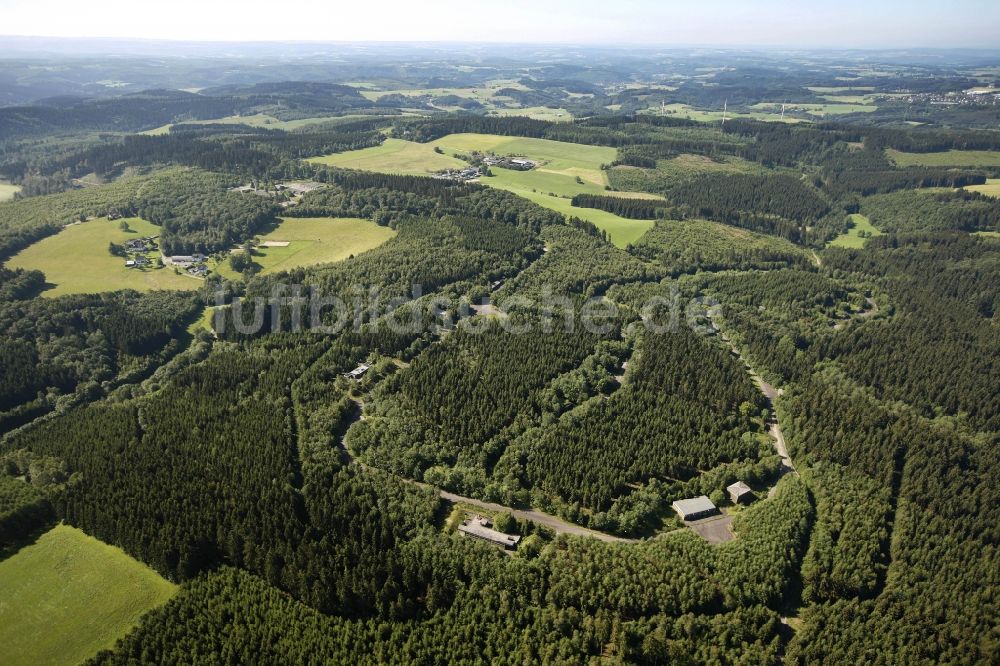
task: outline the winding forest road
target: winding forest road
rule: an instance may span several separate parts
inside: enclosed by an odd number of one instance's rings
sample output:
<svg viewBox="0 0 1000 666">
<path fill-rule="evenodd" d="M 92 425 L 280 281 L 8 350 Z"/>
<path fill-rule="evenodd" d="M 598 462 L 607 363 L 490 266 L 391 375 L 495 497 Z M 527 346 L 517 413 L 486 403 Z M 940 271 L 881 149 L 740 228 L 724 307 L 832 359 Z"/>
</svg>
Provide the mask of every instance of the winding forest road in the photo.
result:
<svg viewBox="0 0 1000 666">
<path fill-rule="evenodd" d="M 536 509 L 517 509 L 503 505 L 461 495 L 440 489 L 435 486 L 410 479 L 403 479 L 408 483 L 421 487 L 436 490 L 441 498 L 452 503 L 462 503 L 492 512 L 506 512 L 521 520 L 527 520 L 546 527 L 558 534 L 567 534 L 598 539 L 605 542 L 638 543 L 639 539 L 624 538 L 589 529 Z M 774 414 L 774 401 L 783 392 L 764 380 L 745 359 L 728 337 L 721 335 L 723 339 L 742 362 L 753 380 L 767 400 L 773 416 L 767 426 L 767 432 L 773 440 L 775 450 L 782 460 L 781 476 L 790 472 L 797 474 L 787 451 L 785 440 L 776 416 Z M 363 469 L 365 465 L 354 457 L 347 447 L 342 436 L 339 442 L 339 448 L 347 463 L 357 465 Z M 353 423 L 364 418 L 362 401 L 356 401 L 357 409 L 353 418 L 344 431 L 345 433 Z M 768 497 L 773 497 L 776 491 L 777 484 L 768 491 Z"/>
<path fill-rule="evenodd" d="M 640 540 L 614 536 L 609 534 L 589 529 L 536 509 L 518 509 L 449 492 L 432 485 L 410 479 L 403 478 L 404 481 L 416 486 L 437 491 L 440 497 L 448 502 L 467 504 L 490 512 L 506 512 L 520 520 L 527 520 L 546 527 L 558 534 L 565 534 L 593 538 L 606 542 L 636 543 Z M 346 462 L 364 469 L 368 468 L 347 449 L 343 435 L 339 441 L 339 449 Z M 357 408 L 354 416 L 344 432 L 356 421 L 363 419 L 363 404 L 356 400 Z"/>
<path fill-rule="evenodd" d="M 618 542 L 635 543 L 640 540 L 619 537 L 588 529 L 535 509 L 521 510 L 498 504 L 467 497 L 441 490 L 440 495 L 443 499 L 455 503 L 459 502 L 477 507 L 487 511 L 500 512 L 507 512 L 520 520 L 528 520 L 551 529 L 558 534 L 568 534 L 576 536 L 592 537 L 605 542 Z"/>
<path fill-rule="evenodd" d="M 774 410 L 774 401 L 784 392 L 770 384 L 759 375 L 727 336 L 721 335 L 722 340 L 727 343 L 730 348 L 744 365 L 753 380 L 767 400 L 771 413 L 771 418 L 767 425 L 767 433 L 772 439 L 776 453 L 781 457 L 782 463 L 781 475 L 788 473 L 798 474 L 787 451 L 786 443 L 781 428 Z M 773 497 L 777 489 L 777 484 L 768 491 L 768 497 Z"/>
</svg>

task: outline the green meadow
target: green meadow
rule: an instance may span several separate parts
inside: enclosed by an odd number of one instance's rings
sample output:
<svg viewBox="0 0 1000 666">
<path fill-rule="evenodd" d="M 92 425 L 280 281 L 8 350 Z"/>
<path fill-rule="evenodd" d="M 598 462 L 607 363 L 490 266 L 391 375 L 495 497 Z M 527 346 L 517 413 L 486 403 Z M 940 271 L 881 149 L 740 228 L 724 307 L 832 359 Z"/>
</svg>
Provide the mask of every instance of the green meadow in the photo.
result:
<svg viewBox="0 0 1000 666">
<path fill-rule="evenodd" d="M 963 189 L 978 192 L 985 195 L 1000 198 L 1000 179 L 988 179 L 986 183 L 982 185 L 970 186 Z"/>
<path fill-rule="evenodd" d="M 918 166 L 941 167 L 993 167 L 1000 166 L 1000 151 L 954 150 L 930 153 L 908 153 L 887 148 L 886 153 L 887 157 L 900 167 Z"/>
<path fill-rule="evenodd" d="M 600 210 L 589 208 L 572 207 L 570 199 L 559 197 L 554 197 L 547 194 L 528 192 L 518 192 L 518 194 L 542 206 L 562 213 L 568 217 L 576 217 L 591 222 L 601 229 L 607 232 L 613 244 L 622 248 L 642 237 L 655 223 L 651 220 L 638 220 L 625 218 Z"/>
<path fill-rule="evenodd" d="M 510 191 L 568 216 L 575 216 L 593 223 L 608 233 L 613 243 L 622 247 L 637 239 L 652 226 L 652 221 L 632 220 L 599 210 L 573 207 L 569 199 L 576 194 L 610 194 L 605 190 L 609 184 L 606 171 L 600 167 L 616 159 L 617 152 L 615 148 L 585 145 L 541 139 L 478 134 L 457 134 L 446 136 L 432 143 L 448 154 L 456 153 L 467 154 L 473 150 L 493 152 L 498 155 L 521 155 L 538 162 L 538 166 L 528 172 L 499 168 L 491 168 L 492 176 L 480 179 L 486 185 Z M 615 196 L 652 197 L 641 193 L 614 193 Z"/>
<path fill-rule="evenodd" d="M 72 527 L 59 524 L 32 543 L 0 562 L 0 662 L 8 666 L 52 664 L 76 664 L 113 645 L 133 628 L 144 613 L 163 604 L 175 594 L 177 587 L 119 549 L 101 542 Z"/>
<path fill-rule="evenodd" d="M 314 163 L 347 168 L 396 174 L 427 175 L 440 170 L 465 166 L 466 163 L 452 157 L 435 153 L 433 144 L 423 144 L 397 139 L 388 138 L 379 146 L 314 158 L 307 160 Z"/>
<path fill-rule="evenodd" d="M 811 103 L 786 104 L 786 114 L 794 112 L 804 112 L 811 116 L 824 117 L 831 115 L 838 115 L 854 113 L 865 113 L 877 111 L 878 106 L 862 103 L 864 98 L 852 97 L 849 103 L 831 103 L 827 104 Z M 769 111 L 773 114 L 780 114 L 782 104 L 769 102 L 755 104 L 752 108 L 764 111 Z"/>
<path fill-rule="evenodd" d="M 747 118 L 760 120 L 775 121 L 781 120 L 780 115 L 780 104 L 777 113 L 769 111 L 736 112 L 732 110 L 724 112 L 722 108 L 715 110 L 708 110 L 700 109 L 681 103 L 676 103 L 652 107 L 649 111 L 657 115 L 668 115 L 703 122 L 720 122 L 724 117 L 728 119 L 739 118 Z M 783 122 L 792 123 L 804 122 L 803 119 L 786 116 Z M 614 112 L 618 109 L 608 108 Z"/>
<path fill-rule="evenodd" d="M 379 89 L 372 83 L 361 84 L 355 83 L 351 85 L 365 89 L 358 91 L 366 98 L 373 102 L 390 95 L 408 97 L 431 97 L 434 107 L 446 110 L 457 110 L 459 106 L 451 106 L 433 101 L 439 98 L 452 96 L 477 101 L 491 114 L 501 116 L 527 116 L 535 119 L 557 121 L 569 121 L 574 118 L 565 108 L 551 108 L 542 106 L 522 107 L 508 97 L 496 94 L 502 89 L 528 90 L 526 86 L 514 80 L 494 80 L 482 86 L 470 88 L 439 88 Z"/>
<path fill-rule="evenodd" d="M 882 235 L 882 232 L 872 225 L 868 217 L 860 214 L 852 214 L 850 217 L 853 224 L 850 230 L 829 242 L 828 247 L 835 247 L 857 249 L 863 247 L 868 237 L 872 237 Z M 866 233 L 867 237 L 862 237 L 860 233 Z"/>
<path fill-rule="evenodd" d="M 338 117 L 317 117 L 283 121 L 273 116 L 262 114 L 247 116 L 230 116 L 214 119 L 184 121 L 184 124 L 241 124 L 253 127 L 262 127 L 291 131 L 312 124 L 327 122 Z M 169 133 L 170 129 L 175 123 L 171 123 L 163 126 L 141 132 L 146 135 L 161 135 Z M 350 116 L 342 116 L 345 118 Z"/>
<path fill-rule="evenodd" d="M 12 199 L 16 193 L 20 191 L 20 186 L 14 185 L 0 179 L 0 201 L 4 201 Z"/>
<path fill-rule="evenodd" d="M 189 290 L 198 288 L 202 284 L 200 280 L 173 272 L 173 268 L 126 268 L 124 258 L 112 255 L 108 250 L 109 242 L 119 244 L 133 238 L 159 235 L 159 227 L 141 218 L 125 219 L 130 228 L 129 232 L 119 229 L 122 220 L 110 221 L 102 218 L 68 225 L 57 234 L 43 239 L 23 250 L 7 262 L 8 267 L 43 271 L 50 288 L 43 292 L 46 297 L 78 293 L 91 293 L 129 289 L 140 291 L 163 289 Z M 148 255 L 153 259 L 157 256 L 155 252 Z"/>
<path fill-rule="evenodd" d="M 483 184 L 510 191 L 551 209 L 589 221 L 608 232 L 613 242 L 622 247 L 635 240 L 653 225 L 651 221 L 631 220 L 598 210 L 572 207 L 569 198 L 580 193 L 607 194 L 608 180 L 606 171 L 600 167 L 616 159 L 616 148 L 584 145 L 543 139 L 464 133 L 450 135 L 426 144 L 388 138 L 382 146 L 315 158 L 310 161 L 340 167 L 390 173 L 426 175 L 443 169 L 461 167 L 467 163 L 454 157 L 455 154 L 468 155 L 474 151 L 523 156 L 536 161 L 538 166 L 528 172 L 500 168 L 491 168 L 492 176 L 479 179 Z M 647 193 L 614 193 L 615 196 L 654 197 Z"/>
<path fill-rule="evenodd" d="M 253 260 L 260 265 L 264 274 L 278 272 L 302 266 L 309 266 L 335 262 L 376 247 L 395 236 L 396 232 L 390 228 L 377 225 L 368 220 L 348 218 L 282 218 L 280 224 L 266 233 L 257 237 L 258 242 L 288 243 L 288 246 L 256 247 Z M 215 264 L 212 268 L 224 277 L 232 279 L 240 277 L 229 265 L 228 259 Z"/>
</svg>

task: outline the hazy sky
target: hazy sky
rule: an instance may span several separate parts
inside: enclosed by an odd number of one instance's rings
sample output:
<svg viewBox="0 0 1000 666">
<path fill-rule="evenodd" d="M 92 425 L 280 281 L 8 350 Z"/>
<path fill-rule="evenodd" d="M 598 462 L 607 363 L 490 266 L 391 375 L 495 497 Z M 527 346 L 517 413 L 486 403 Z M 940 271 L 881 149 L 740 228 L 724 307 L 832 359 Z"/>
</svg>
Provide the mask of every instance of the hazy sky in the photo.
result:
<svg viewBox="0 0 1000 666">
<path fill-rule="evenodd" d="M 839 47 L 1000 47 L 1000 0 L 643 0 L 313 0 L 269 1 L 257 0 L 96 0 L 0 0 L 0 35 L 143 38 L 191 40 L 474 41 L 744 45 Z"/>
</svg>

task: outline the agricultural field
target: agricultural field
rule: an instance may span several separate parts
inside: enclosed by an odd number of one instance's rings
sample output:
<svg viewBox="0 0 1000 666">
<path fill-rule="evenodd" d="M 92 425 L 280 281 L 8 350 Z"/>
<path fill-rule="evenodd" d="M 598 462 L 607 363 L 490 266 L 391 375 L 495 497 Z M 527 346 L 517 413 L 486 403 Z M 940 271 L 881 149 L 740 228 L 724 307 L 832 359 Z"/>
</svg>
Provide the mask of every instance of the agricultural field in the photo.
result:
<svg viewBox="0 0 1000 666">
<path fill-rule="evenodd" d="M 654 224 L 654 220 L 641 220 L 625 218 L 602 210 L 572 206 L 570 199 L 537 192 L 516 191 L 518 194 L 542 206 L 562 213 L 569 217 L 576 217 L 591 222 L 603 231 L 607 232 L 612 243 L 617 246 L 623 248 L 641 238 Z"/>
<path fill-rule="evenodd" d="M 600 166 L 614 160 L 617 154 L 616 148 L 592 146 L 543 139 L 525 138 L 480 134 L 454 134 L 442 138 L 429 145 L 440 147 L 448 156 L 454 153 L 467 154 L 473 151 L 492 152 L 498 155 L 513 155 L 524 156 L 539 163 L 536 169 L 524 172 L 493 168 L 494 178 L 510 186 L 503 189 L 544 189 L 563 196 L 571 196 L 580 192 L 601 193 L 609 181 Z M 582 185 L 576 182 L 577 177 L 584 181 Z"/>
<path fill-rule="evenodd" d="M 524 116 L 541 120 L 558 121 L 572 121 L 573 115 L 565 109 L 536 106 L 524 107 L 507 97 L 496 94 L 503 89 L 529 90 L 526 86 L 514 80 L 494 80 L 483 86 L 471 88 L 421 88 L 399 89 L 380 89 L 372 83 L 351 83 L 353 87 L 364 88 L 358 92 L 373 103 L 386 96 L 418 97 L 431 98 L 431 104 L 442 110 L 460 110 L 459 106 L 446 104 L 438 99 L 446 97 L 457 97 L 474 101 L 482 105 L 489 114 L 500 116 Z M 570 93 L 570 97 L 578 96 Z"/>
<path fill-rule="evenodd" d="M 876 111 L 878 107 L 874 105 L 863 103 L 863 98 L 852 97 L 853 102 L 847 103 L 813 104 L 807 103 L 786 104 L 786 119 L 788 113 L 803 112 L 809 115 L 822 118 L 828 116 L 855 113 L 866 113 Z M 781 114 L 781 103 L 759 103 L 752 107 L 767 112 Z"/>
<path fill-rule="evenodd" d="M 255 250 L 254 261 L 262 267 L 261 273 L 267 274 L 295 268 L 339 261 L 378 246 L 395 236 L 396 232 L 390 228 L 377 225 L 368 220 L 345 218 L 282 218 L 281 223 L 272 230 L 258 237 L 260 244 L 272 243 L 270 247 L 258 245 Z M 224 277 L 232 279 L 239 277 L 226 260 L 215 264 L 212 269 Z"/>
<path fill-rule="evenodd" d="M 608 233 L 613 243 L 622 247 L 637 239 L 652 226 L 652 221 L 627 219 L 601 210 L 573 207 L 569 199 L 576 194 L 607 194 L 608 181 L 606 172 L 600 167 L 614 160 L 618 151 L 614 148 L 591 146 L 542 139 L 522 138 L 477 134 L 456 134 L 441 138 L 432 144 L 440 147 L 447 154 L 467 154 L 473 150 L 494 152 L 499 155 L 521 155 L 538 162 L 539 166 L 529 171 L 518 171 L 500 168 L 491 169 L 492 176 L 480 179 L 483 184 L 507 190 L 568 216 L 575 216 L 593 223 Z M 653 196 L 640 193 L 630 193 L 626 196 Z"/>
<path fill-rule="evenodd" d="M 51 297 L 77 293 L 93 293 L 126 289 L 145 291 L 160 289 L 188 290 L 197 288 L 202 284 L 200 280 L 176 273 L 170 268 L 126 268 L 124 258 L 110 254 L 108 248 L 110 243 L 122 243 L 129 239 L 159 235 L 160 228 L 141 218 L 129 218 L 125 220 L 131 230 L 125 231 L 119 228 L 122 220 L 109 221 L 100 218 L 68 225 L 57 234 L 41 240 L 18 253 L 7 262 L 8 267 L 43 271 L 49 286 L 42 294 Z M 152 259 L 157 253 L 149 253 Z"/>
<path fill-rule="evenodd" d="M 963 189 L 977 192 L 989 196 L 1000 198 L 1000 179 L 988 179 L 986 183 L 982 185 L 970 186 Z"/>
<path fill-rule="evenodd" d="M 569 111 L 564 108 L 553 108 L 541 106 L 535 106 L 533 107 L 509 108 L 498 108 L 491 111 L 488 115 L 505 116 L 525 116 L 533 119 L 550 121 L 555 122 L 569 122 L 573 120 L 573 116 Z"/>
<path fill-rule="evenodd" d="M 853 225 L 849 231 L 831 241 L 828 245 L 830 247 L 835 247 L 856 249 L 864 246 L 867 238 L 882 235 L 881 231 L 871 224 L 869 218 L 864 215 L 858 214 L 852 214 L 850 217 Z"/>
<path fill-rule="evenodd" d="M 434 144 L 423 144 L 397 139 L 388 138 L 381 145 L 354 151 L 313 158 L 307 161 L 314 163 L 340 167 L 387 173 L 415 175 L 426 175 L 440 170 L 465 166 L 466 163 L 452 157 L 434 152 Z"/>
<path fill-rule="evenodd" d="M 710 122 L 721 121 L 724 116 L 729 119 L 738 118 L 745 118 L 772 121 L 780 121 L 780 104 L 778 114 L 773 112 L 755 111 L 747 113 L 742 113 L 731 110 L 725 113 L 721 108 L 717 110 L 704 110 L 680 103 L 676 103 L 653 107 L 648 112 L 660 115 L 673 116 L 701 122 Z M 783 122 L 790 123 L 804 122 L 803 119 L 786 116 Z M 609 110 L 617 110 L 609 107 Z"/>
<path fill-rule="evenodd" d="M 286 131 L 294 130 L 312 124 L 327 122 L 334 118 L 340 118 L 340 116 L 332 117 L 321 117 L 307 118 L 284 121 L 266 114 L 257 114 L 250 116 L 229 116 L 217 119 L 209 119 L 184 121 L 184 124 L 241 124 L 253 127 L 265 127 L 269 129 L 278 129 Z M 140 133 L 146 135 L 161 135 L 168 134 L 171 127 L 176 123 L 172 123 L 142 132 Z"/>
<path fill-rule="evenodd" d="M 0 180 L 0 201 L 4 201 L 12 199 L 16 193 L 20 191 L 20 186 L 14 185 L 8 182 Z"/>
<path fill-rule="evenodd" d="M 483 184 L 513 192 L 548 208 L 592 222 L 609 233 L 613 242 L 622 247 L 635 240 L 652 226 L 652 222 L 626 219 L 603 211 L 572 207 L 569 199 L 578 193 L 606 194 L 607 175 L 601 166 L 615 160 L 617 149 L 540 139 L 466 133 L 450 135 L 426 144 L 388 138 L 381 146 L 316 158 L 310 161 L 335 166 L 381 172 L 424 175 L 443 169 L 465 166 L 466 162 L 455 158 L 454 154 L 467 155 L 473 151 L 524 156 L 540 163 L 537 168 L 525 172 L 493 167 L 492 176 L 480 179 Z M 641 197 L 652 196 L 641 193 L 621 193 L 621 196 Z M 439 147 L 443 154 L 434 151 Z"/>
<path fill-rule="evenodd" d="M 953 150 L 931 153 L 907 153 L 887 148 L 886 153 L 887 157 L 900 167 L 920 166 L 935 167 L 995 167 L 1000 166 L 1000 151 Z"/>
<path fill-rule="evenodd" d="M 59 524 L 33 543 L 0 562 L 0 641 L 3 663 L 9 666 L 47 664 L 77 664 L 103 649 L 110 648 L 134 627 L 143 614 L 163 604 L 175 594 L 177 587 L 119 549 L 101 542 L 72 527 Z"/>
</svg>

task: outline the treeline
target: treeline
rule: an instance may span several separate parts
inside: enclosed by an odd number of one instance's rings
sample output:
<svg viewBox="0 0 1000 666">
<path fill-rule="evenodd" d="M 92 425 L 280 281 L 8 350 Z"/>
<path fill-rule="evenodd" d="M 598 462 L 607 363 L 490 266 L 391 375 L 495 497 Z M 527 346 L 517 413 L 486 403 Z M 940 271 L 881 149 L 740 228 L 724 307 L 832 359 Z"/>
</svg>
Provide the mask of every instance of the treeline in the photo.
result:
<svg viewBox="0 0 1000 666">
<path fill-rule="evenodd" d="M 822 179 L 823 187 L 834 196 L 840 196 L 849 193 L 854 193 L 864 196 L 907 189 L 941 187 L 956 188 L 984 184 L 987 177 L 980 173 L 942 169 L 907 169 L 894 171 L 842 171 L 830 173 Z"/>
<path fill-rule="evenodd" d="M 449 215 L 477 218 L 504 223 L 537 231 L 545 226 L 565 223 L 565 217 L 560 213 L 544 208 L 511 193 L 475 184 L 465 184 L 434 178 L 327 169 L 316 173 L 317 180 L 335 185 L 307 193 L 298 205 L 283 212 L 287 216 L 307 217 L 326 216 L 359 217 L 370 219 L 383 226 L 396 226 L 400 220 L 415 216 L 439 217 Z"/>
<path fill-rule="evenodd" d="M 952 192 L 896 192 L 868 197 L 861 201 L 860 210 L 881 230 L 890 233 L 957 231 L 973 232 L 978 231 L 1000 231 L 1000 200 L 975 192 L 961 190 Z"/>
<path fill-rule="evenodd" d="M 247 176 L 265 177 L 285 159 L 297 159 L 370 147 L 381 144 L 385 137 L 379 131 L 295 133 L 249 128 L 237 135 L 233 134 L 233 126 L 217 125 L 226 131 L 221 135 L 207 125 L 173 126 L 169 134 L 157 136 L 131 135 L 125 137 L 118 143 L 101 145 L 63 158 L 46 165 L 47 170 L 66 170 L 77 176 L 93 172 L 103 177 L 116 175 L 129 166 L 175 165 L 192 166 L 208 170 L 225 171 Z"/>
<path fill-rule="evenodd" d="M 950 150 L 1000 150 L 1000 132 L 994 131 L 951 129 L 925 129 L 901 130 L 886 128 L 865 128 L 865 146 L 874 149 L 892 148 L 900 151 L 920 153 L 942 152 Z"/>
<path fill-rule="evenodd" d="M 603 210 L 625 218 L 634 219 L 655 219 L 660 211 L 665 206 L 666 202 L 661 200 L 584 194 L 577 194 L 572 199 L 571 204 L 576 207 L 593 208 Z"/>
<path fill-rule="evenodd" d="M 0 302 L 25 299 L 37 295 L 45 285 L 45 277 L 43 273 L 37 270 L 11 269 L 0 267 Z"/>
<path fill-rule="evenodd" d="M 804 227 L 820 218 L 829 211 L 829 205 L 813 190 L 800 180 L 790 176 L 780 175 L 708 174 L 678 184 L 667 193 L 670 204 L 663 215 L 668 218 L 700 217 L 778 236 L 799 243 L 805 239 Z"/>
<path fill-rule="evenodd" d="M 89 216 L 102 216 L 112 212 L 126 212 L 130 210 L 133 198 L 143 183 L 149 182 L 147 178 L 127 177 L 108 185 L 67 192 L 0 203 L 0 259 L 8 258 L 22 249 L 41 239 L 56 233 L 67 224 L 85 219 Z"/>
<path fill-rule="evenodd" d="M 282 82 L 245 86 L 239 85 L 223 87 L 191 93 L 175 90 L 153 90 L 107 99 L 72 99 L 40 105 L 0 108 L 0 136 L 7 138 L 30 137 L 48 133 L 87 130 L 101 131 L 134 132 L 157 127 L 182 119 L 207 119 L 262 113 L 274 113 L 287 116 L 293 108 L 297 118 L 338 113 L 350 109 L 363 109 L 372 105 L 355 89 L 335 84 L 314 82 Z"/>
<path fill-rule="evenodd" d="M 0 469 L 0 554 L 24 537 L 53 518 L 52 508 L 45 494 L 37 487 L 26 481 L 14 477 L 10 472 L 20 470 L 13 466 L 9 469 Z"/>
</svg>

